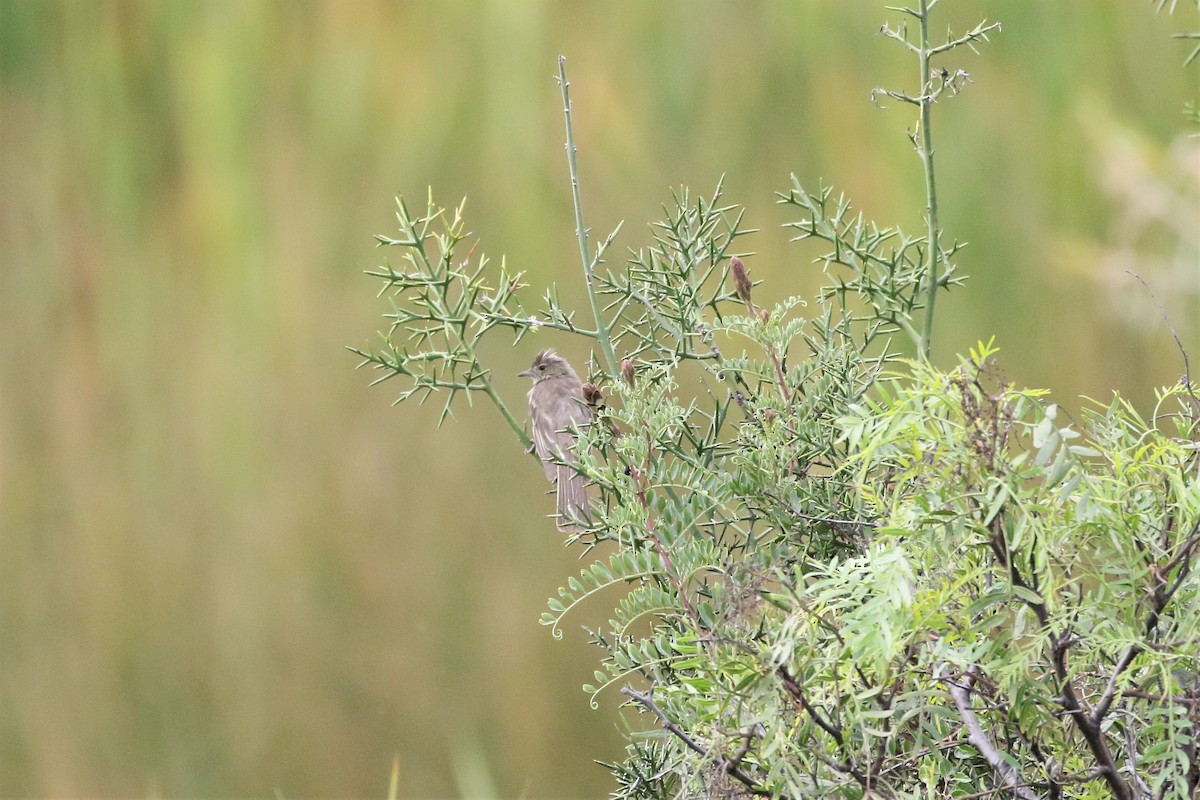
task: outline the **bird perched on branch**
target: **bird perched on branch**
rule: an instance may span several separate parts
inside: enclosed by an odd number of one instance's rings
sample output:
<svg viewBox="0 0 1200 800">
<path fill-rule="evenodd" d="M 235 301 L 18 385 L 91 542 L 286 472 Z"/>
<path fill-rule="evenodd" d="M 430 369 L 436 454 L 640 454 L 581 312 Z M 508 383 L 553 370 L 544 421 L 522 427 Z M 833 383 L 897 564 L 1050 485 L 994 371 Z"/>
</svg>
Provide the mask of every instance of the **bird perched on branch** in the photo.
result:
<svg viewBox="0 0 1200 800">
<path fill-rule="evenodd" d="M 577 527 L 577 523 L 586 519 L 588 506 L 586 479 L 569 465 L 575 461 L 575 436 L 569 428 L 589 423 L 593 415 L 584 394 L 584 384 L 567 361 L 548 348 L 536 356 L 530 368 L 518 374 L 535 382 L 529 393 L 529 409 L 535 451 L 543 463 L 546 477 L 556 485 L 558 520 L 558 528 L 563 529 Z"/>
</svg>

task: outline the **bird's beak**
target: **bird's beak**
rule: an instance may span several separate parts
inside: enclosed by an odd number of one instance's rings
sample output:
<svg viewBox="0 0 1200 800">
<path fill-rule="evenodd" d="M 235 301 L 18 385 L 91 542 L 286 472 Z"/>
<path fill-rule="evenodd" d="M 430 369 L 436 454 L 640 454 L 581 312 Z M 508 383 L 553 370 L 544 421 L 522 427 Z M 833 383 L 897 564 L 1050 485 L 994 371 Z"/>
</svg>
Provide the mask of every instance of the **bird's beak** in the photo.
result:
<svg viewBox="0 0 1200 800">
<path fill-rule="evenodd" d="M 533 378 L 533 370 L 531 366 L 531 368 L 521 372 L 516 375 L 519 377 L 528 377 Z"/>
</svg>

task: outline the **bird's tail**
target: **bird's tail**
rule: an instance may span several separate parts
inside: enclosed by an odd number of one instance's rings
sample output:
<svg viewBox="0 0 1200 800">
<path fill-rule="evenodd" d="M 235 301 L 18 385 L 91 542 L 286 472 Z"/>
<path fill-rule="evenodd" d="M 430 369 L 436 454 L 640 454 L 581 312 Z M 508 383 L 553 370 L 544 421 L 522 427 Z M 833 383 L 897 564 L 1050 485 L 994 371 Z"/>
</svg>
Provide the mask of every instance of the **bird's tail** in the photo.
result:
<svg viewBox="0 0 1200 800">
<path fill-rule="evenodd" d="M 579 528 L 581 523 L 588 520 L 588 500 L 586 479 L 569 466 L 560 464 L 557 468 L 556 483 L 557 494 L 558 528 L 562 530 L 574 530 Z"/>
</svg>

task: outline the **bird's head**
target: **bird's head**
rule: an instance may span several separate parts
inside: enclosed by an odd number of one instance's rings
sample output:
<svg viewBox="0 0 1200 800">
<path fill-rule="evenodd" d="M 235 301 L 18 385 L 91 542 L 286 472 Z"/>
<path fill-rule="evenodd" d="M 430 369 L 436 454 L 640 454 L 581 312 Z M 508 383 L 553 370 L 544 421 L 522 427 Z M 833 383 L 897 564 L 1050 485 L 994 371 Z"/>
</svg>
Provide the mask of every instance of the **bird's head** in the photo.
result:
<svg viewBox="0 0 1200 800">
<path fill-rule="evenodd" d="M 566 377 L 578 379 L 573 369 L 567 361 L 558 355 L 550 348 L 537 354 L 530 368 L 519 373 L 518 376 L 531 378 L 535 383 L 552 378 L 561 378 Z"/>
</svg>

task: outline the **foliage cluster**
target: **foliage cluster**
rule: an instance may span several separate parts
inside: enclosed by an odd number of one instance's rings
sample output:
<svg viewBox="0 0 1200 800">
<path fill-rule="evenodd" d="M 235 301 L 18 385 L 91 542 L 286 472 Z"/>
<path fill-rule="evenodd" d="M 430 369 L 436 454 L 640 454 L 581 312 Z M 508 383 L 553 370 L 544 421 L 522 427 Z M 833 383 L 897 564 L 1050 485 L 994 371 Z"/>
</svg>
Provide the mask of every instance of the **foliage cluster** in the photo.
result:
<svg viewBox="0 0 1200 800">
<path fill-rule="evenodd" d="M 986 39 L 990 24 L 930 46 L 928 2 L 902 12 L 918 29 L 883 28 L 919 56 L 921 81 L 917 92 L 878 91 L 920 109 L 913 144 L 926 169 L 927 229 L 919 237 L 866 222 L 828 188 L 793 185 L 779 200 L 796 211 L 798 238 L 819 241 L 830 286 L 809 305 L 794 296 L 768 308 L 760 305 L 738 240 L 748 232 L 740 209 L 717 192 L 698 198 L 681 189 L 646 243 L 618 270 L 603 261 L 616 232 L 591 253 L 575 195 L 593 321 L 580 324 L 550 290 L 533 312 L 521 299 L 522 277 L 458 247 L 467 237 L 461 213 L 399 206 L 401 236 L 379 240 L 402 251 L 403 266 L 376 270 L 394 306 L 382 347 L 357 352 L 383 375 L 410 381 L 400 398 L 445 393 L 444 417 L 458 394 L 485 393 L 525 445 L 523 428 L 498 396 L 478 355 L 481 339 L 503 329 L 519 339 L 539 327 L 592 340 L 606 357 L 592 368 L 594 423 L 580 428 L 577 468 L 596 487 L 590 522 L 569 539 L 592 562 L 558 591 L 542 620 L 557 637 L 574 609 L 617 586 L 623 589 L 606 626 L 588 633 L 603 655 L 589 691 L 593 704 L 620 695 L 648 725 L 631 730 L 626 761 L 612 765 L 621 798 L 735 797 L 1034 798 L 1192 798 L 1200 785 L 1200 573 L 1200 404 L 1186 375 L 1146 418 L 1118 396 L 1068 421 L 1043 391 L 1017 389 L 1002 377 L 991 344 L 980 344 L 949 371 L 928 363 L 934 298 L 957 280 L 952 262 L 960 247 L 941 247 L 929 109 L 941 95 L 961 89 L 968 76 L 931 66 L 930 59 Z M 918 358 L 901 359 L 888 348 L 893 337 L 908 337 Z"/>
</svg>

